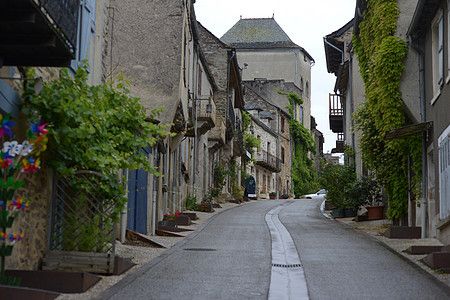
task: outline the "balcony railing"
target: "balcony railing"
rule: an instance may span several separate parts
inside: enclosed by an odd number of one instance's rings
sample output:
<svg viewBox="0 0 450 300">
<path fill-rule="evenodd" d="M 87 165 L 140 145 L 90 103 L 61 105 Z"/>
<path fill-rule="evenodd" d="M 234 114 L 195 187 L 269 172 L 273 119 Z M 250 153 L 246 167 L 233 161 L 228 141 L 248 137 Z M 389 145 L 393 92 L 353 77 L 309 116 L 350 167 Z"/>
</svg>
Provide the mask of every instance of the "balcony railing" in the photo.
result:
<svg viewBox="0 0 450 300">
<path fill-rule="evenodd" d="M 78 14 L 80 6 L 80 0 L 66 0 L 62 1 L 48 0 L 4 0 L 0 2 L 0 55 L 4 65 L 11 66 L 19 65 L 24 66 L 69 66 L 71 60 L 75 58 L 75 49 L 77 42 L 77 34 Z"/>
<path fill-rule="evenodd" d="M 41 4 L 41 10 L 43 13 L 47 12 L 51 18 L 55 23 L 55 27 L 59 28 L 74 49 L 76 44 L 77 27 L 79 4 L 80 0 L 66 0 L 62 1 L 46 0 L 36 0 L 34 1 Z"/>
<path fill-rule="evenodd" d="M 332 153 L 344 153 L 345 148 L 344 145 L 344 133 L 338 133 L 337 136 L 336 144 L 336 148 L 334 148 L 332 149 Z"/>
<path fill-rule="evenodd" d="M 339 132 L 343 132 L 344 112 L 344 110 L 341 96 L 336 94 L 329 94 L 329 118 L 330 128 L 333 132 L 337 133 Z"/>
<path fill-rule="evenodd" d="M 280 159 L 264 150 L 261 150 L 257 151 L 255 156 L 256 164 L 261 166 L 272 172 L 276 172 L 277 173 L 281 171 L 280 166 Z"/>
</svg>

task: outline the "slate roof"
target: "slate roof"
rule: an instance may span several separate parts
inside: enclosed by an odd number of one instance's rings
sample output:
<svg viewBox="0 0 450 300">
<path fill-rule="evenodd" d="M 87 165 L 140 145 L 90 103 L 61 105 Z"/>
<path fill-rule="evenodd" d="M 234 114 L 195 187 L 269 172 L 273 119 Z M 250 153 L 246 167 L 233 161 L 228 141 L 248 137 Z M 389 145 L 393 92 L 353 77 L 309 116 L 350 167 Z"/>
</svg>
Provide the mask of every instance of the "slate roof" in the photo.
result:
<svg viewBox="0 0 450 300">
<path fill-rule="evenodd" d="M 262 111 L 263 109 L 261 105 L 257 103 L 248 103 L 250 104 L 245 104 L 245 109 L 248 110 L 255 110 Z"/>
<path fill-rule="evenodd" d="M 253 19 L 241 19 L 221 37 L 221 41 L 230 46 L 237 49 L 262 49 L 285 48 L 300 48 L 313 62 L 314 60 L 310 54 L 303 48 L 294 43 L 273 18 L 255 18 Z"/>
<path fill-rule="evenodd" d="M 268 111 L 264 111 L 260 112 L 260 119 L 269 119 L 274 120 L 274 117 L 272 113 Z"/>
<path fill-rule="evenodd" d="M 299 46 L 292 42 L 288 35 L 283 30 L 273 18 L 260 18 L 258 19 L 241 19 L 229 30 L 221 37 L 222 41 L 230 46 L 237 48 L 265 48 L 270 47 L 283 48 L 287 47 L 298 48 Z"/>
</svg>

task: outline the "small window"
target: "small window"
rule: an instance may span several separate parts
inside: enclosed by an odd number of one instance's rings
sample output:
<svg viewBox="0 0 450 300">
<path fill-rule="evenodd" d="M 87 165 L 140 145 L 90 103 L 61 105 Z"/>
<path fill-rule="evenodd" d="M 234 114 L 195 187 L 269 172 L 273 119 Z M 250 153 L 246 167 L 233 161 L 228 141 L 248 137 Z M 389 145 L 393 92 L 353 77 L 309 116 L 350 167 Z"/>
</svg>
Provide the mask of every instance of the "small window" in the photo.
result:
<svg viewBox="0 0 450 300">
<path fill-rule="evenodd" d="M 199 97 L 199 99 L 202 94 L 202 71 L 203 73 L 201 65 L 199 63 L 198 68 L 198 87 L 197 94 Z"/>
<path fill-rule="evenodd" d="M 284 133 L 285 131 L 285 119 L 282 115 L 281 117 L 281 132 Z"/>
<path fill-rule="evenodd" d="M 432 23 L 432 64 L 433 94 L 433 98 L 432 103 L 436 100 L 441 88 L 443 84 L 444 63 L 443 60 L 444 49 L 443 44 L 443 14 L 442 10 L 437 13 Z"/>
<path fill-rule="evenodd" d="M 284 165 L 285 162 L 285 151 L 284 147 L 281 147 L 281 160 Z"/>
</svg>

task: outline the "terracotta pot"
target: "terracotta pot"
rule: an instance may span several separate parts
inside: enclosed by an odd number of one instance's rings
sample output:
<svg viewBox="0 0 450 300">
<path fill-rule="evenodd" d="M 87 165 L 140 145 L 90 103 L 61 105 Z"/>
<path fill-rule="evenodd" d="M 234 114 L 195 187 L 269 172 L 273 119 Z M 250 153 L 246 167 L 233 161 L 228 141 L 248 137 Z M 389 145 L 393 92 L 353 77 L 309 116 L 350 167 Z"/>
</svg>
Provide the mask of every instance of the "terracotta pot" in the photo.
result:
<svg viewBox="0 0 450 300">
<path fill-rule="evenodd" d="M 368 220 L 378 220 L 383 219 L 384 206 L 367 206 L 366 208 L 368 212 Z"/>
</svg>

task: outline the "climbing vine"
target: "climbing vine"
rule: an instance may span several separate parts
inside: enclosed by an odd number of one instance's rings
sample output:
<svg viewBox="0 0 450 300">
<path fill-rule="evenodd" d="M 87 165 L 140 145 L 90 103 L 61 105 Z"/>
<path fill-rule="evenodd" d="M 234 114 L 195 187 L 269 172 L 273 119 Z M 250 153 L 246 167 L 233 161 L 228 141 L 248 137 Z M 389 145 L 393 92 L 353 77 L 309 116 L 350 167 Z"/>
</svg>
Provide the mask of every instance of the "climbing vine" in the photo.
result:
<svg viewBox="0 0 450 300">
<path fill-rule="evenodd" d="M 421 173 L 421 154 L 420 137 L 416 135 L 397 139 L 384 140 L 385 131 L 411 124 L 403 109 L 402 95 L 399 88 L 404 66 L 403 62 L 407 55 L 408 44 L 400 38 L 393 36 L 396 30 L 399 12 L 396 0 L 373 0 L 368 2 L 368 6 L 364 13 L 364 18 L 359 26 L 360 34 L 353 36 L 353 42 L 359 65 L 361 76 L 365 85 L 365 101 L 358 108 L 354 115 L 355 123 L 355 129 L 362 131 L 361 144 L 362 156 L 368 168 L 374 170 L 378 181 L 383 184 L 387 192 L 389 200 L 388 215 L 391 219 L 395 220 L 404 216 L 407 210 L 408 200 L 408 157 L 412 157 L 413 164 L 412 168 L 416 175 Z M 412 187 L 417 194 L 420 189 L 420 176 L 414 176 Z"/>
<path fill-rule="evenodd" d="M 136 150 L 154 145 L 159 137 L 167 134 L 163 127 L 146 121 L 149 117 L 156 118 L 159 111 L 153 111 L 149 116 L 138 98 L 131 96 L 128 88 L 129 84 L 124 76 L 119 77 L 116 82 L 93 86 L 87 85 L 87 66 L 79 68 L 74 76 L 70 76 L 67 69 L 62 69 L 60 78 L 56 80 L 45 82 L 41 92 L 36 95 L 33 82 L 29 80 L 22 98 L 26 99 L 23 111 L 32 119 L 38 116 L 50 122 L 48 126 L 49 138 L 49 149 L 52 155 L 49 165 L 60 173 L 66 176 L 72 175 L 78 170 L 88 170 L 100 172 L 105 178 L 99 188 L 116 201 L 115 213 L 112 217 L 115 222 L 118 218 L 118 214 L 125 204 L 127 200 L 123 186 L 118 183 L 117 172 L 121 169 L 144 169 L 155 174 L 159 174 L 151 166 L 146 155 Z M 35 76 L 32 68 L 27 75 L 32 78 Z"/>
<path fill-rule="evenodd" d="M 314 140 L 307 129 L 299 122 L 294 118 L 289 118 L 288 121 L 293 147 L 291 177 L 295 195 L 298 196 L 315 191 L 317 187 L 317 181 L 313 166 L 313 162 L 308 156 L 308 152 L 316 153 Z M 295 93 L 285 93 L 278 90 L 278 93 L 287 96 L 290 104 L 287 108 L 291 116 L 294 116 L 295 105 L 301 105 L 304 101 Z"/>
</svg>

